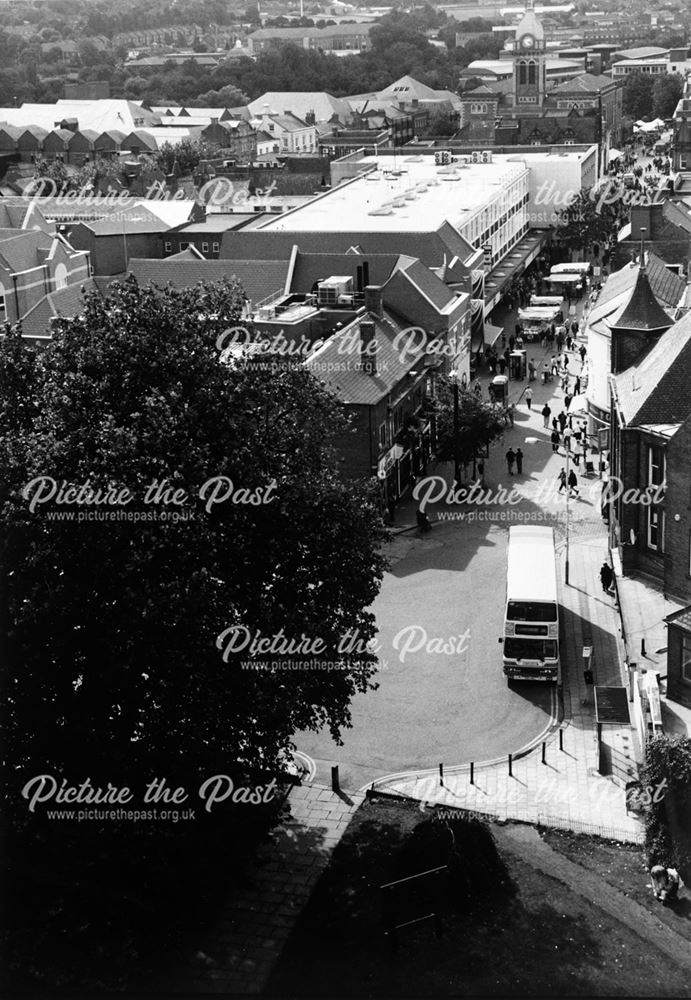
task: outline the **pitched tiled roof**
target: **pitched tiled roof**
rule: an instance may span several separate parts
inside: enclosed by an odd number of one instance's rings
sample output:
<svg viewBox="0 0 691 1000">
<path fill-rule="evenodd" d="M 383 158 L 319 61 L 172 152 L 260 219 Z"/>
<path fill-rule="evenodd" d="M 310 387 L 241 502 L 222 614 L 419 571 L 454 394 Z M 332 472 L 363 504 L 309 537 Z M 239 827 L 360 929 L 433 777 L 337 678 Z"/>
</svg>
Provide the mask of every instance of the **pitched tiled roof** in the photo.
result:
<svg viewBox="0 0 691 1000">
<path fill-rule="evenodd" d="M 614 377 L 613 381 L 621 415 L 626 426 L 631 427 L 646 424 L 671 424 L 684 422 L 691 414 L 691 333 L 691 314 L 687 314 L 661 336 L 657 343 L 639 364 Z"/>
<path fill-rule="evenodd" d="M 283 291 L 288 276 L 288 260 L 250 260 L 232 261 L 204 260 L 142 259 L 133 258 L 129 263 L 129 273 L 133 274 L 141 285 L 155 284 L 163 287 L 170 282 L 176 287 L 192 287 L 198 283 L 219 281 L 223 278 L 237 278 L 248 298 L 253 302 L 259 302 L 274 293 Z"/>
<path fill-rule="evenodd" d="M 369 270 L 369 284 L 382 285 L 387 281 L 401 260 L 398 254 L 373 254 L 360 256 L 356 254 L 349 254 L 344 251 L 340 253 L 313 253 L 299 252 L 296 257 L 290 289 L 297 292 L 310 292 L 318 281 L 334 275 L 351 275 L 355 280 L 357 273 L 357 267 L 367 262 Z"/>
<path fill-rule="evenodd" d="M 39 230 L 31 230 L 29 231 L 6 231 L 0 234 L 0 257 L 10 271 L 15 273 L 39 266 L 43 261 L 55 238 Z"/>
<path fill-rule="evenodd" d="M 407 279 L 421 291 L 424 296 L 440 313 L 456 300 L 456 296 L 451 292 L 443 281 L 419 260 L 415 259 L 398 268 L 405 274 Z"/>
<path fill-rule="evenodd" d="M 322 122 L 330 121 L 336 115 L 343 119 L 350 116 L 350 108 L 346 99 L 336 98 L 326 92 L 266 92 L 248 105 L 250 111 L 257 116 L 263 115 L 267 104 L 270 113 L 279 113 L 289 110 L 303 120 L 310 111 L 314 112 L 316 121 Z"/>
<path fill-rule="evenodd" d="M 405 254 L 421 260 L 427 267 L 435 268 L 450 264 L 454 257 L 465 262 L 475 251 L 449 223 L 445 222 L 436 231 L 424 232 L 347 232 L 305 231 L 295 232 L 271 230 L 231 231 L 223 234 L 220 255 L 221 259 L 239 259 L 245 256 L 255 259 L 288 257 L 294 245 L 298 246 L 301 252 L 312 253 L 346 252 L 352 246 L 359 246 L 363 254 Z"/>
<path fill-rule="evenodd" d="M 386 311 L 382 318 L 367 312 L 329 338 L 321 348 L 307 358 L 305 366 L 316 377 L 342 402 L 357 405 L 374 405 L 384 398 L 416 364 L 424 352 L 422 348 L 417 352 L 404 352 L 394 348 L 395 338 L 404 327 L 398 325 Z M 349 348 L 352 341 L 352 331 L 359 328 L 363 320 L 374 321 L 377 347 L 377 374 L 369 375 L 359 362 L 358 354 Z"/>
<path fill-rule="evenodd" d="M 50 320 L 55 316 L 59 315 L 68 318 L 72 318 L 81 312 L 84 292 L 94 290 L 96 286 L 91 278 L 87 278 L 81 283 L 68 286 L 45 295 L 21 320 L 22 334 L 28 337 L 41 337 L 50 335 Z"/>
<path fill-rule="evenodd" d="M 580 91 L 592 93 L 596 93 L 612 84 L 612 78 L 602 75 L 596 75 L 587 73 L 583 73 L 552 88 L 549 92 L 550 95 L 557 94 L 567 94 L 574 91 Z"/>
</svg>

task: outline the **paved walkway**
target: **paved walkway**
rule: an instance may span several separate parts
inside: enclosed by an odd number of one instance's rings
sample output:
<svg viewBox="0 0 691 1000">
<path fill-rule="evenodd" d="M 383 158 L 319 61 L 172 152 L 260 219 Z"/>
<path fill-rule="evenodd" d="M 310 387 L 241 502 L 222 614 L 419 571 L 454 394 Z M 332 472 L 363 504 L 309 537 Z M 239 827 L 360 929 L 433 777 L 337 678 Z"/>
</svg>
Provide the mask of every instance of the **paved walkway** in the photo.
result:
<svg viewBox="0 0 691 1000">
<path fill-rule="evenodd" d="M 668 700 L 666 696 L 667 651 L 668 635 L 664 619 L 667 615 L 681 609 L 683 605 L 665 597 L 660 587 L 652 581 L 639 577 L 623 576 L 617 551 L 612 554 L 617 581 L 628 661 L 637 664 L 638 671 L 656 671 L 660 677 L 663 730 L 672 735 L 691 736 L 691 709 L 673 701 Z"/>
<path fill-rule="evenodd" d="M 639 819 L 627 814 L 623 785 L 636 777 L 637 735 L 630 726 L 602 726 L 602 744 L 617 766 L 617 780 L 598 774 L 600 760 L 593 690 L 584 680 L 583 646 L 593 646 L 592 668 L 596 685 L 625 686 L 627 680 L 619 611 L 614 597 L 603 593 L 599 578 L 600 565 L 608 558 L 607 530 L 600 516 L 600 480 L 596 474 L 585 478 L 583 466 L 577 470 L 582 497 L 569 503 L 570 586 L 562 587 L 566 655 L 563 680 L 563 750 L 559 751 L 559 734 L 555 730 L 546 738 L 546 763 L 542 764 L 542 746 L 519 748 L 509 776 L 508 760 L 475 766 L 472 785 L 468 766 L 444 768 L 444 786 L 440 786 L 438 770 L 400 775 L 375 784 L 377 788 L 444 806 L 463 808 L 480 814 L 547 824 L 639 842 L 643 835 Z M 538 485 L 554 483 L 565 459 L 562 454 L 552 454 L 540 411 L 547 400 L 555 415 L 562 407 L 563 392 L 553 383 L 543 387 L 539 381 L 533 383 L 532 409 L 528 409 L 524 395 L 528 382 L 510 382 L 510 399 L 517 404 L 514 428 L 507 428 L 503 441 L 493 446 L 485 463 L 485 485 L 492 490 L 508 480 L 503 452 L 510 446 L 524 450 L 524 476 L 511 479 L 511 485 L 530 502 Z M 416 502 L 408 495 L 397 509 L 398 534 L 389 548 L 392 563 L 404 558 L 412 546 L 432 544 L 434 531 L 420 539 L 415 526 Z M 532 507 L 554 514 L 562 581 L 566 554 L 565 498 L 556 494 Z M 550 352 L 533 343 L 528 352 L 539 364 Z M 429 470 L 452 481 L 453 470 L 450 465 Z M 526 436 L 539 438 L 535 446 L 525 443 Z M 571 365 L 575 375 L 581 365 L 574 360 Z M 486 371 L 480 376 L 484 387 L 489 379 Z"/>
<path fill-rule="evenodd" d="M 172 988 L 186 992 L 237 994 L 256 994 L 262 991 L 300 913 L 363 797 L 358 794 L 337 794 L 321 785 L 294 786 L 289 795 L 290 817 L 272 831 L 272 843 L 261 848 L 253 865 L 246 873 L 245 886 L 233 894 L 208 937 L 199 941 L 191 981 Z"/>
</svg>

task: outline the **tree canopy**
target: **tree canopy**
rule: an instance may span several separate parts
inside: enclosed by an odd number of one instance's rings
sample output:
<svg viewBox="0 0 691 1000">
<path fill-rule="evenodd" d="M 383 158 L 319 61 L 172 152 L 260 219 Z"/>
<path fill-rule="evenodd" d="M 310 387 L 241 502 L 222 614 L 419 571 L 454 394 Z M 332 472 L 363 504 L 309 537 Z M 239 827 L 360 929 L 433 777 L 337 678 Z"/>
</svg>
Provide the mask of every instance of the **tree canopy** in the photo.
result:
<svg viewBox="0 0 691 1000">
<path fill-rule="evenodd" d="M 4 745 L 16 776 L 56 771 L 74 775 L 107 771 L 110 778 L 163 761 L 169 768 L 234 767 L 245 775 L 279 768 L 296 730 L 327 726 L 336 740 L 348 723 L 351 696 L 372 686 L 376 660 L 365 645 L 376 633 L 370 608 L 385 568 L 379 548 L 383 535 L 369 483 L 345 483 L 336 473 L 331 441 L 346 425 L 341 407 L 304 368 L 283 358 L 220 363 L 217 338 L 236 323 L 243 303 L 239 286 L 226 282 L 182 290 L 141 288 L 130 278 L 105 295 L 88 293 L 80 317 L 55 321 L 53 340 L 39 353 L 10 328 L 0 343 L 1 556 L 7 643 L 2 662 L 5 697 Z M 31 507 L 32 481 L 91 489 L 130 492 L 126 503 L 61 501 L 60 493 Z M 296 659 L 320 669 L 285 669 L 296 657 L 272 651 L 265 666 L 241 639 L 278 636 L 297 642 L 306 636 L 321 643 Z M 153 482 L 178 491 L 179 501 L 145 498 Z M 348 632 L 359 637 L 355 649 L 341 653 L 339 643 Z M 243 669 L 241 661 L 254 661 L 259 669 Z"/>
<path fill-rule="evenodd" d="M 505 425 L 496 409 L 470 391 L 459 390 L 459 416 L 457 444 L 459 461 L 464 465 L 474 461 L 477 455 L 505 432 Z M 456 454 L 456 438 L 454 424 L 454 382 L 449 376 L 442 376 L 436 381 L 437 428 L 437 456 L 442 461 L 452 461 Z"/>
</svg>

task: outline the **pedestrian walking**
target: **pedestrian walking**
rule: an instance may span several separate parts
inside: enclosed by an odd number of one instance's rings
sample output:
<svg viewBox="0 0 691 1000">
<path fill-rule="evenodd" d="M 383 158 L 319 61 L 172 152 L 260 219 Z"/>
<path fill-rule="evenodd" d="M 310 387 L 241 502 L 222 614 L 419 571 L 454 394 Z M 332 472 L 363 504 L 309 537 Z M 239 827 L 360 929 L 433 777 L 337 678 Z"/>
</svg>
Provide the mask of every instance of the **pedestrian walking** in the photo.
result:
<svg viewBox="0 0 691 1000">
<path fill-rule="evenodd" d="M 577 376 L 575 380 L 574 389 L 574 395 L 577 396 L 581 393 L 581 377 Z"/>
<path fill-rule="evenodd" d="M 580 492 L 578 488 L 578 480 L 575 471 L 571 469 L 568 476 L 569 496 L 573 494 L 580 499 Z"/>
<path fill-rule="evenodd" d="M 518 474 L 522 474 L 523 462 L 524 455 L 521 449 L 519 447 L 515 454 L 516 465 Z"/>
<path fill-rule="evenodd" d="M 578 335 L 579 325 L 578 320 L 574 319 L 571 324 L 571 328 L 574 339 Z"/>
<path fill-rule="evenodd" d="M 557 478 L 560 484 L 558 491 L 559 493 L 563 492 L 566 488 L 567 484 L 567 480 L 566 473 L 564 468 L 562 468 Z"/>
<path fill-rule="evenodd" d="M 509 475 L 513 475 L 514 468 L 514 464 L 516 459 L 516 455 L 510 447 L 506 454 L 506 459 L 508 471 Z"/>
<path fill-rule="evenodd" d="M 532 406 L 532 402 L 533 392 L 532 388 L 530 386 L 525 389 L 525 396 L 528 410 L 531 410 Z"/>
<path fill-rule="evenodd" d="M 500 374 L 503 375 L 505 374 L 506 365 L 506 361 L 504 357 L 502 355 L 499 359 L 499 362 Z"/>
<path fill-rule="evenodd" d="M 514 426 L 515 412 L 515 404 L 512 402 L 507 405 L 506 414 L 512 428 Z"/>
<path fill-rule="evenodd" d="M 563 438 L 565 450 L 567 454 L 570 450 L 570 446 L 572 434 L 571 426 L 567 426 L 563 431 Z"/>
<path fill-rule="evenodd" d="M 549 421 L 552 410 L 546 402 L 541 412 L 543 416 L 544 422 L 544 427 L 547 428 L 549 427 Z"/>
<path fill-rule="evenodd" d="M 479 397 L 482 395 L 482 388 L 480 380 L 479 379 L 475 381 L 474 387 L 474 391 L 476 396 Z"/>
<path fill-rule="evenodd" d="M 529 381 L 531 382 L 536 380 L 536 367 L 534 359 L 532 357 L 528 365 Z"/>
<path fill-rule="evenodd" d="M 558 370 L 556 356 L 552 355 L 550 363 L 550 368 L 552 376 L 556 375 Z"/>
<path fill-rule="evenodd" d="M 509 350 L 512 351 L 514 350 L 515 342 L 515 338 L 512 334 L 509 338 Z M 519 332 L 519 328 L 517 324 L 516 331 L 518 334 Z"/>
<path fill-rule="evenodd" d="M 417 526 L 421 533 L 424 534 L 431 530 L 431 525 L 427 516 L 421 505 L 418 509 L 416 515 Z"/>
<path fill-rule="evenodd" d="M 568 379 L 567 382 L 567 391 L 564 400 L 565 409 L 568 411 L 571 402 L 573 397 L 568 393 Z"/>
<path fill-rule="evenodd" d="M 572 348 L 572 338 L 570 332 L 567 336 L 566 341 L 566 348 L 569 352 Z"/>
<path fill-rule="evenodd" d="M 560 436 L 558 430 L 553 430 L 551 435 L 551 439 L 552 449 L 553 453 L 557 453 L 559 448 Z"/>
<path fill-rule="evenodd" d="M 585 345 L 581 345 L 579 352 L 581 359 L 582 364 L 584 363 L 586 354 L 587 352 Z"/>
<path fill-rule="evenodd" d="M 606 594 L 610 592 L 614 578 L 613 572 L 609 564 L 605 560 L 600 570 L 600 577 L 603 590 Z"/>
<path fill-rule="evenodd" d="M 561 432 L 563 433 L 567 422 L 567 416 L 565 412 L 561 411 L 558 415 L 557 419 L 559 423 Z"/>
<path fill-rule="evenodd" d="M 478 479 L 481 486 L 484 486 L 484 464 L 481 460 L 477 464 L 477 469 Z"/>
</svg>

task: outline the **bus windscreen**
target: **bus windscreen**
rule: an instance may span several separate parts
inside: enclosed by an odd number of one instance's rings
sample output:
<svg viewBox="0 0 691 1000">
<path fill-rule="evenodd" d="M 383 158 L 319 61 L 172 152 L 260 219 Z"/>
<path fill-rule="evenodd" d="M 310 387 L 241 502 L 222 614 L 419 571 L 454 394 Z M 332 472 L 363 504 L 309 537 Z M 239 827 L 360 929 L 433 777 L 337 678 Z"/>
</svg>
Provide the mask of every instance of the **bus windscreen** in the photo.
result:
<svg viewBox="0 0 691 1000">
<path fill-rule="evenodd" d="M 548 659 L 553 660 L 557 658 L 557 642 L 553 640 L 541 640 L 506 637 L 504 655 L 508 658 L 518 660 L 543 660 Z"/>
<path fill-rule="evenodd" d="M 506 619 L 511 621 L 530 622 L 556 622 L 558 614 L 556 603 L 548 602 L 509 601 L 507 607 Z"/>
</svg>

